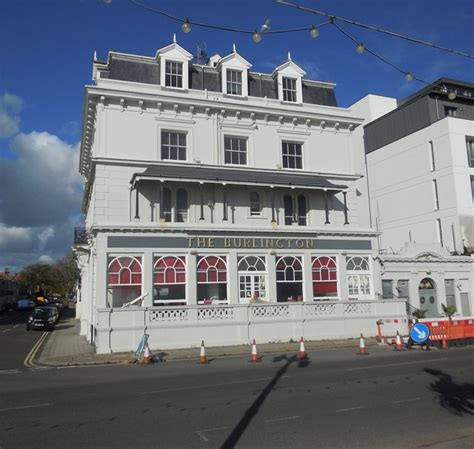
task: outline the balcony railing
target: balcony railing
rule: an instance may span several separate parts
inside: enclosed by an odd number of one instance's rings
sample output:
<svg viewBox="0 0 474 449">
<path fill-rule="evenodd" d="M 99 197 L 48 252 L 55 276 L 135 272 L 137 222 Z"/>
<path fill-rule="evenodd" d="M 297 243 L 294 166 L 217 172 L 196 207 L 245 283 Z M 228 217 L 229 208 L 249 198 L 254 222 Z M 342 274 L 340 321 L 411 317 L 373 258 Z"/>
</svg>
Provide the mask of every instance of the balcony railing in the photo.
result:
<svg viewBox="0 0 474 449">
<path fill-rule="evenodd" d="M 74 230 L 74 244 L 76 245 L 83 244 L 87 244 L 88 242 L 88 237 L 89 235 L 87 230 L 83 227 L 76 227 Z"/>
</svg>

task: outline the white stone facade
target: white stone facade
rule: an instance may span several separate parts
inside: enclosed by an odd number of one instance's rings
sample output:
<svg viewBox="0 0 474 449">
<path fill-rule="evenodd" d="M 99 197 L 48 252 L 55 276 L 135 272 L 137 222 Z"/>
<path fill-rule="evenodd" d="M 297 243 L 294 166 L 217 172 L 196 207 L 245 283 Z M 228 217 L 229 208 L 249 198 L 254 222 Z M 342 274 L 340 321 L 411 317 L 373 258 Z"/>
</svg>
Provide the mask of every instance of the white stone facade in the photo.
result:
<svg viewBox="0 0 474 449">
<path fill-rule="evenodd" d="M 355 337 L 362 331 L 369 335 L 376 333 L 375 318 L 404 318 L 405 301 L 378 301 L 381 297 L 376 230 L 370 226 L 361 142 L 354 135 L 362 120 L 352 111 L 332 104 L 334 84 L 303 80 L 304 71 L 291 61 L 278 67 L 273 75 L 249 73 L 250 65 L 235 52 L 213 66 L 193 65 L 186 51 L 174 43 L 158 51 L 156 58 L 110 53 L 107 62 L 94 62 L 94 85 L 86 87 L 80 169 L 86 178 L 84 209 L 88 241 L 76 245 L 82 276 L 80 313 L 81 331 L 102 352 L 134 349 L 154 317 L 163 315 L 182 322 L 167 327 L 167 332 L 149 343 L 164 348 L 195 346 L 207 334 L 212 344 L 242 344 L 248 340 L 238 325 L 240 318 L 250 324 L 255 313 L 268 318 L 254 329 L 263 342 L 299 338 L 309 304 L 324 304 L 306 334 L 312 338 Z M 274 325 L 269 307 L 275 306 L 285 316 L 293 331 Z M 218 75 L 230 64 L 229 70 L 246 71 L 241 78 L 232 73 L 232 96 L 225 91 L 229 84 Z M 213 335 L 212 331 L 224 314 L 231 320 Z M 202 331 L 186 333 L 186 327 L 197 325 Z M 163 66 L 167 58 L 183 66 Z M 122 305 L 139 298 L 130 308 L 122 309 Z M 239 88 L 239 78 L 248 84 Z"/>
</svg>

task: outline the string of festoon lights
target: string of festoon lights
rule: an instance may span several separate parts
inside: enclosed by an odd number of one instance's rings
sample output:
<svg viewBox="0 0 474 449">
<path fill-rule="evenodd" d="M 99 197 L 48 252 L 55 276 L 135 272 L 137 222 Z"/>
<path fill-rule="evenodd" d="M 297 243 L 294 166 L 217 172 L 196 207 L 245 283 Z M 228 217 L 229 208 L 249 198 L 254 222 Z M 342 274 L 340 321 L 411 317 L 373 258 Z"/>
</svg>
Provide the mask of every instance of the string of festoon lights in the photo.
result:
<svg viewBox="0 0 474 449">
<path fill-rule="evenodd" d="M 380 61 L 401 73 L 407 81 L 415 80 L 420 82 L 429 86 L 432 84 L 416 76 L 410 71 L 402 68 L 368 47 L 341 26 L 343 23 L 362 28 L 378 33 L 387 35 L 410 42 L 426 46 L 462 57 L 474 59 L 474 54 L 447 47 L 431 42 L 423 40 L 370 25 L 348 18 L 346 18 L 303 6 L 284 0 L 275 0 L 276 3 L 301 10 L 328 19 L 324 22 L 320 23 L 298 28 L 279 29 L 271 30 L 271 19 L 266 19 L 260 27 L 256 29 L 243 29 L 196 21 L 174 15 L 138 0 L 128 0 L 129 3 L 141 8 L 158 14 L 167 18 L 181 23 L 181 30 L 185 33 L 191 32 L 193 26 L 217 30 L 251 35 L 253 42 L 258 43 L 267 35 L 303 32 L 307 32 L 311 38 L 317 38 L 322 27 L 329 25 L 355 44 L 355 50 L 360 56 L 366 52 L 372 55 Z M 448 97 L 453 101 L 456 97 L 455 92 L 449 92 Z M 111 4 L 113 0 L 101 0 L 107 4 Z"/>
</svg>

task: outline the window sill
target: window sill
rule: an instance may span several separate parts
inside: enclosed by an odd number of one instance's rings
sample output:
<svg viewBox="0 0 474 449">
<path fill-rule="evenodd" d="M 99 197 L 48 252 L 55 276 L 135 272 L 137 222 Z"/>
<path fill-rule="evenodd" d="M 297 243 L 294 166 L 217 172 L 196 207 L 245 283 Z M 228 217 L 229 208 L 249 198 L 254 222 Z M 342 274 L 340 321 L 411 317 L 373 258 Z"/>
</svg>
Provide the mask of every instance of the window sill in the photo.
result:
<svg viewBox="0 0 474 449">
<path fill-rule="evenodd" d="M 226 98 L 233 99 L 237 99 L 245 101 L 248 101 L 248 96 L 233 94 L 223 93 L 223 97 Z"/>
<path fill-rule="evenodd" d="M 165 90 L 180 92 L 188 93 L 189 92 L 188 88 L 180 87 L 182 88 L 178 87 L 166 86 L 162 85 L 161 87 Z"/>
</svg>

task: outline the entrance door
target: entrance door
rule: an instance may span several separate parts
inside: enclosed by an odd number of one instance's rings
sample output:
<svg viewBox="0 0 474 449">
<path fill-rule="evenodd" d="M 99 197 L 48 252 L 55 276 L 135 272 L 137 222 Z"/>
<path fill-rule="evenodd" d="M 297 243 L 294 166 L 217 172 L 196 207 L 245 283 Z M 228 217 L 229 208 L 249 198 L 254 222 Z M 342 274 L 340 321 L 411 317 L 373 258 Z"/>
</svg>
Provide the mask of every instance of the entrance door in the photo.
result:
<svg viewBox="0 0 474 449">
<path fill-rule="evenodd" d="M 437 296 L 435 283 L 432 279 L 426 278 L 420 282 L 419 287 L 419 293 L 420 309 L 425 310 L 427 318 L 439 317 Z"/>
</svg>

